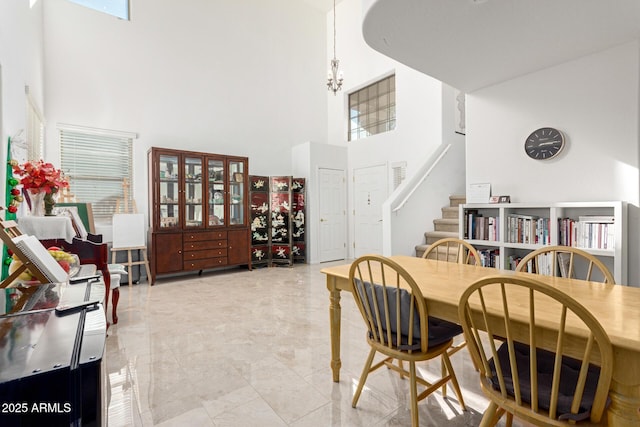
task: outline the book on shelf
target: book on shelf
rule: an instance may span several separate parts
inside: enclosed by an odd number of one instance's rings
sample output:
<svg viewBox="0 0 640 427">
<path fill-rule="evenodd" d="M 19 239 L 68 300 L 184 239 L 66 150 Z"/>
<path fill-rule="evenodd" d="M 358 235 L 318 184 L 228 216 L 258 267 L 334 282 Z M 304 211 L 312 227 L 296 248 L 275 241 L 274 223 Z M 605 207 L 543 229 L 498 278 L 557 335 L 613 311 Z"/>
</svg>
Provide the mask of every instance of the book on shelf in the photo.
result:
<svg viewBox="0 0 640 427">
<path fill-rule="evenodd" d="M 480 258 L 477 262 L 477 264 L 486 267 L 496 267 L 501 268 L 500 257 L 500 249 L 482 249 L 477 251 Z"/>
<path fill-rule="evenodd" d="M 614 216 L 610 215 L 587 215 L 585 216 L 579 216 L 578 219 L 579 222 L 600 223 L 614 223 L 615 219 Z"/>
<path fill-rule="evenodd" d="M 571 254 L 564 252 L 557 252 L 557 260 L 560 273 L 562 277 L 568 278 L 573 276 L 572 272 L 569 270 Z"/>
<path fill-rule="evenodd" d="M 549 219 L 531 215 L 513 214 L 509 214 L 507 218 L 507 234 L 508 242 L 512 243 L 535 244 L 550 244 L 549 225 Z"/>
<path fill-rule="evenodd" d="M 558 243 L 561 245 L 592 249 L 603 249 L 607 250 L 615 248 L 615 222 L 613 216 L 580 216 L 577 221 L 571 218 L 562 218 L 558 220 Z"/>
<path fill-rule="evenodd" d="M 499 241 L 499 221 L 498 217 L 488 216 L 484 216 L 476 210 L 470 210 L 465 210 L 463 217 L 464 225 L 463 223 L 464 238 L 467 239 L 480 240 L 495 241 Z"/>
</svg>

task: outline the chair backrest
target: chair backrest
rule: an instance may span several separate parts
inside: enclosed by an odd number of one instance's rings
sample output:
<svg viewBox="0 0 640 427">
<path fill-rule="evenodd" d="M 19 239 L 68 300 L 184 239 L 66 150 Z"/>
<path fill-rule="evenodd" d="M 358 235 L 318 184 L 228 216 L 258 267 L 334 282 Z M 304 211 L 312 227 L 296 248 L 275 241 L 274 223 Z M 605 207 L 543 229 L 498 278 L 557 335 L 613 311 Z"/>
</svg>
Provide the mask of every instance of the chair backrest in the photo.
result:
<svg viewBox="0 0 640 427">
<path fill-rule="evenodd" d="M 551 276 L 575 278 L 590 281 L 599 281 L 614 284 L 615 280 L 613 276 L 604 263 L 593 255 L 583 250 L 574 247 L 564 246 L 545 246 L 529 253 L 517 264 L 516 271 L 529 272 Z M 576 277 L 576 270 L 580 271 L 580 277 Z"/>
<path fill-rule="evenodd" d="M 404 268 L 388 258 L 376 255 L 366 255 L 357 259 L 352 263 L 349 274 L 349 280 L 353 287 L 353 296 L 367 326 L 370 341 L 381 347 L 386 347 L 390 352 L 419 351 L 426 352 L 428 348 L 428 327 L 426 303 L 420 290 L 415 281 Z"/>
<path fill-rule="evenodd" d="M 612 345 L 606 333 L 596 318 L 578 302 L 558 289 L 532 278 L 522 278 L 511 276 L 495 276 L 482 279 L 471 285 L 461 296 L 458 312 L 470 353 L 480 372 L 483 390 L 498 405 L 537 425 L 548 423 L 549 419 L 562 420 L 590 418 L 593 423 L 599 422 L 605 409 L 612 374 L 613 358 Z M 504 337 L 498 341 L 487 337 Z"/>
<path fill-rule="evenodd" d="M 470 244 L 463 240 L 455 238 L 445 238 L 437 241 L 430 245 L 427 250 L 423 253 L 422 258 L 429 259 L 433 259 L 441 261 L 453 262 L 461 264 L 471 264 L 480 265 L 480 258 L 476 249 Z"/>
</svg>

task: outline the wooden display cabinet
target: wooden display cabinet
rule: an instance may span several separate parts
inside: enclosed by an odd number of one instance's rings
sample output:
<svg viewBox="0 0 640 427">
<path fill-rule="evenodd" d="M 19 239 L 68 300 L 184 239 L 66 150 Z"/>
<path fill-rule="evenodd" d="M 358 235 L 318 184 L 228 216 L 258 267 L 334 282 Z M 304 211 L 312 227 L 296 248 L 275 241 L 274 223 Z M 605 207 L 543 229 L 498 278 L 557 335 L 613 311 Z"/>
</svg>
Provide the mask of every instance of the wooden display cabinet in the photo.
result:
<svg viewBox="0 0 640 427">
<path fill-rule="evenodd" d="M 248 158 L 160 148 L 152 148 L 148 151 L 150 224 L 149 231 L 151 275 L 150 283 L 154 283 L 156 275 L 180 273 L 186 271 L 200 271 L 212 268 L 246 264 L 250 267 L 250 239 L 248 219 Z"/>
</svg>

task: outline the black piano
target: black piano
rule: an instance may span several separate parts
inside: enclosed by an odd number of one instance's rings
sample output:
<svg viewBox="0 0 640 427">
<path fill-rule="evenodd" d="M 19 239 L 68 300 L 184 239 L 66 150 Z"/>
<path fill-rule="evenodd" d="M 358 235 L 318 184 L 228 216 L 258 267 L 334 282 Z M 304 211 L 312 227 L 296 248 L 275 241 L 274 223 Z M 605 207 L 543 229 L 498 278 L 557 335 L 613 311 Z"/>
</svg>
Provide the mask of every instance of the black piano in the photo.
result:
<svg viewBox="0 0 640 427">
<path fill-rule="evenodd" d="M 103 361 L 107 325 L 104 308 L 101 304 L 105 297 L 105 288 L 102 282 L 90 281 L 71 285 L 63 284 L 46 284 L 0 289 L 0 426 L 101 426 L 107 415 L 103 411 Z"/>
</svg>

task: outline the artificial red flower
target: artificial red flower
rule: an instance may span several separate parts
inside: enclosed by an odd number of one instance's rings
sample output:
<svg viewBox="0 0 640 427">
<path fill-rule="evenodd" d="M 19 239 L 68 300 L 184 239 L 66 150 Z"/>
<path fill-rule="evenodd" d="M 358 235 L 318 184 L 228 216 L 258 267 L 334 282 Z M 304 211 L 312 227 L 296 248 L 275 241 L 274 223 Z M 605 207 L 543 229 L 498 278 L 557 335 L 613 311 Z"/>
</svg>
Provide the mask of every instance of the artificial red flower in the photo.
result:
<svg viewBox="0 0 640 427">
<path fill-rule="evenodd" d="M 41 192 L 51 193 L 55 193 L 61 188 L 70 186 L 64 178 L 61 171 L 57 169 L 50 163 L 40 160 L 36 162 L 28 161 L 19 166 L 13 165 L 13 173 L 21 177 L 20 182 L 24 188 L 33 194 Z"/>
</svg>

